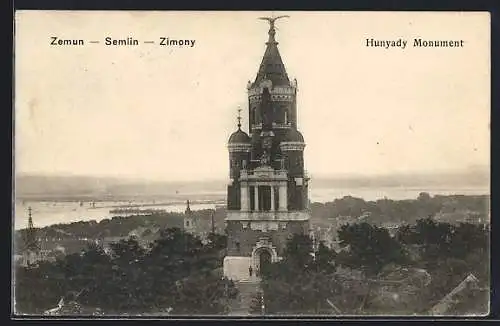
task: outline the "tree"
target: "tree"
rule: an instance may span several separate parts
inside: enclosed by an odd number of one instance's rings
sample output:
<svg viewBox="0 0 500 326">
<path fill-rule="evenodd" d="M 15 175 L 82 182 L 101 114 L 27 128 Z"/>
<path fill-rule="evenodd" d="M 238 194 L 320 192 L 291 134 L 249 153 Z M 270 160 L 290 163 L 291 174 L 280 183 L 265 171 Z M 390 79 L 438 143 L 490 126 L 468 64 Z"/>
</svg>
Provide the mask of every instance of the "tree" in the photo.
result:
<svg viewBox="0 0 500 326">
<path fill-rule="evenodd" d="M 215 249 L 225 249 L 227 244 L 227 235 L 224 235 L 216 233 L 210 233 L 208 236 L 209 246 Z"/>
<path fill-rule="evenodd" d="M 298 268 L 305 268 L 311 264 L 313 259 L 311 253 L 313 252 L 312 245 L 312 240 L 309 236 L 300 234 L 295 234 L 288 240 L 283 254 L 283 258 L 285 262 Z"/>
<path fill-rule="evenodd" d="M 264 292 L 265 308 L 265 314 L 281 314 L 285 313 L 298 314 L 318 314 L 325 310 L 329 311 L 331 310 L 326 300 L 337 296 L 340 292 L 340 283 L 332 274 L 325 271 L 318 272 L 312 268 L 309 270 L 299 271 L 295 273 L 295 278 L 279 278 L 281 277 L 265 278 L 262 282 L 262 287 Z"/>
<path fill-rule="evenodd" d="M 399 227 L 396 233 L 395 239 L 402 244 L 408 245 L 413 244 L 417 242 L 416 238 L 415 227 L 407 224 L 404 224 Z"/>
<path fill-rule="evenodd" d="M 323 241 L 321 241 L 318 246 L 318 248 L 315 254 L 315 263 L 319 271 L 324 271 L 333 272 L 335 269 L 335 263 L 334 261 L 336 257 L 337 256 L 335 251 L 329 248 L 325 245 Z"/>
<path fill-rule="evenodd" d="M 489 244 L 489 238 L 488 233 L 482 225 L 477 225 L 469 223 L 461 223 L 456 227 L 454 227 L 450 243 L 450 253 L 453 257 L 460 258 L 465 258 L 467 254 L 475 250 L 488 250 Z"/>
<path fill-rule="evenodd" d="M 343 246 L 348 246 L 349 250 L 342 255 L 337 256 L 338 263 L 347 267 L 360 270 L 364 272 L 368 286 L 363 299 L 358 309 L 362 312 L 368 302 L 372 286 L 372 282 L 367 279 L 376 277 L 381 272 L 383 268 L 389 264 L 403 264 L 408 263 L 409 259 L 405 250 L 397 240 L 391 237 L 387 229 L 381 228 L 365 223 L 357 223 L 359 224 L 343 225 L 339 231 L 338 236 Z"/>
<path fill-rule="evenodd" d="M 419 201 L 426 202 L 430 201 L 432 199 L 430 195 L 428 194 L 430 193 L 425 192 L 421 192 L 418 196 L 417 200 Z"/>
<path fill-rule="evenodd" d="M 168 229 L 161 232 L 161 236 L 148 250 L 141 247 L 136 239 L 127 239 L 111 245 L 111 253 L 107 254 L 102 247 L 92 244 L 81 253 L 69 255 L 54 263 L 42 262 L 39 268 L 33 269 L 18 268 L 16 275 L 16 312 L 40 313 L 55 306 L 61 297 L 67 297 L 71 293 L 79 293 L 78 302 L 86 306 L 97 307 L 116 313 L 139 313 L 170 310 L 177 313 L 208 313 L 212 314 L 224 312 L 227 304 L 226 299 L 234 297 L 236 289 L 232 283 L 221 278 L 214 270 L 222 265 L 219 255 L 222 240 L 204 246 L 199 239 L 178 229 Z"/>
<path fill-rule="evenodd" d="M 330 312 L 331 308 L 326 301 L 340 294 L 340 283 L 334 275 L 334 269 L 331 263 L 334 256 L 332 251 L 321 243 L 315 256 L 312 253 L 312 241 L 307 235 L 294 235 L 288 242 L 283 254 L 283 260 L 277 263 L 272 264 L 264 275 L 261 283 L 264 294 L 265 314 L 301 313 L 308 314 L 317 314 L 323 312 Z M 260 311 L 260 298 L 255 298 L 253 308 L 256 312 Z"/>
<path fill-rule="evenodd" d="M 198 315 L 221 314 L 226 314 L 229 306 L 229 300 L 235 299 L 238 294 L 233 282 L 225 278 L 221 278 L 213 275 L 207 277 L 200 275 L 196 275 L 176 283 L 175 289 L 173 295 L 172 308 L 173 306 L 172 314 L 177 315 Z"/>
<path fill-rule="evenodd" d="M 348 252 L 339 263 L 351 268 L 360 269 L 370 276 L 377 275 L 382 269 L 386 265 L 390 263 L 403 264 L 408 261 L 407 255 L 404 249 L 399 242 L 392 238 L 386 229 L 373 226 L 367 223 L 358 223 L 360 224 L 343 225 L 339 231 L 338 236 L 342 246 L 349 246 Z"/>
<path fill-rule="evenodd" d="M 422 247 L 422 255 L 424 260 L 429 264 L 450 256 L 451 246 L 451 242 L 453 231 L 453 226 L 448 223 L 442 223 L 434 221 L 431 217 L 418 220 L 415 227 L 415 242 Z"/>
<path fill-rule="evenodd" d="M 28 268 L 21 266 L 16 266 L 14 279 L 15 289 L 15 296 L 14 305 L 16 313 L 35 314 L 41 314 L 46 310 L 53 307 L 60 299 L 64 295 L 66 291 L 64 279 L 64 275 L 53 268 L 53 264 L 49 264 L 42 262 L 35 268 Z"/>
</svg>

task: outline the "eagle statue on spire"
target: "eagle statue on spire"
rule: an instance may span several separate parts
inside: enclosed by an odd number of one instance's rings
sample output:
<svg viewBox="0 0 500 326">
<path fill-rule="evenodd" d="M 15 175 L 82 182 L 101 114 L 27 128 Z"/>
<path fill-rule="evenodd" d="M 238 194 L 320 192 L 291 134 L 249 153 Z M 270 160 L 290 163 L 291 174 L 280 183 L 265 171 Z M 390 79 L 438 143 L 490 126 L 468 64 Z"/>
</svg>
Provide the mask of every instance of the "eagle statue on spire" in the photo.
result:
<svg viewBox="0 0 500 326">
<path fill-rule="evenodd" d="M 282 16 L 272 17 L 260 17 L 257 19 L 266 20 L 268 21 L 270 25 L 270 29 L 273 30 L 275 29 L 275 21 L 282 18 L 290 18 L 290 16 L 286 15 L 280 15 Z"/>
</svg>

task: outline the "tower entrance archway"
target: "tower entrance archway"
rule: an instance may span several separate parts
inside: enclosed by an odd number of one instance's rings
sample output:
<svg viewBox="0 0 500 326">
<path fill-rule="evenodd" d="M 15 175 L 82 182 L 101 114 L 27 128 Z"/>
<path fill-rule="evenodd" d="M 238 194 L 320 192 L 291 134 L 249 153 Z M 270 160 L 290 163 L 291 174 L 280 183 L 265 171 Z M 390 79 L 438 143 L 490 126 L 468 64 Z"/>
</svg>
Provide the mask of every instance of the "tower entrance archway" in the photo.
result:
<svg viewBox="0 0 500 326">
<path fill-rule="evenodd" d="M 259 276 L 266 272 L 269 268 L 272 262 L 272 256 L 269 250 L 265 249 L 262 250 L 261 249 L 258 255 L 259 257 L 259 265 L 258 272 L 259 270 L 258 277 Z"/>
<path fill-rule="evenodd" d="M 252 262 L 256 277 L 257 276 L 261 276 L 263 271 L 264 272 L 267 270 L 271 264 L 278 261 L 277 253 L 276 250 L 270 241 L 261 239 L 262 240 L 258 241 L 252 252 Z"/>
</svg>

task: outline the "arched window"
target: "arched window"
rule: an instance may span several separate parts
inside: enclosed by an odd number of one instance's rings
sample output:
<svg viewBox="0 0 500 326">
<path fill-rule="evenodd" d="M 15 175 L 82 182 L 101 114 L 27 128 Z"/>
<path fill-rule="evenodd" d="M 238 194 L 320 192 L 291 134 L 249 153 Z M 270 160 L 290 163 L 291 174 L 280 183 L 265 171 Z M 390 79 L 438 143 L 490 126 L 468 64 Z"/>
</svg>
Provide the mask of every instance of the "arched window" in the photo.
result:
<svg viewBox="0 0 500 326">
<path fill-rule="evenodd" d="M 284 123 L 287 124 L 288 124 L 288 112 L 286 109 L 284 112 Z"/>
</svg>

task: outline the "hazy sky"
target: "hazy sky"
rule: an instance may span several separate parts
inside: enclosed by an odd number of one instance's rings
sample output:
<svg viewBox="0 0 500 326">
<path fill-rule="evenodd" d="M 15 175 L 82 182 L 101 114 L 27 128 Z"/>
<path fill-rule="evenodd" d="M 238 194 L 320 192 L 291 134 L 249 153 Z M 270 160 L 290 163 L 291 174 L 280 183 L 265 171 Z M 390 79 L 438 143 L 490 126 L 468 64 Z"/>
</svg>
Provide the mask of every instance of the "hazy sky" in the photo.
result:
<svg viewBox="0 0 500 326">
<path fill-rule="evenodd" d="M 235 130 L 238 104 L 243 109 L 245 130 L 248 111 L 246 88 L 247 81 L 255 78 L 265 47 L 268 23 L 255 19 L 269 12 L 17 12 L 16 35 L 15 165 L 18 172 L 59 174 L 122 175 L 170 180 L 228 177 L 227 138 Z M 440 170 L 455 170 L 489 163 L 490 75 L 489 15 L 484 13 L 446 13 L 278 12 L 292 17 L 277 22 L 277 40 L 289 76 L 298 80 L 298 123 L 306 141 L 305 159 L 306 167 L 312 175 L 367 174 Z M 464 48 L 411 48 L 414 36 L 429 39 L 464 39 Z M 410 44 L 404 49 L 366 48 L 366 37 L 381 40 L 406 39 Z M 59 47 L 50 45 L 50 36 L 102 41 L 80 47 Z M 134 37 L 142 43 L 135 47 L 110 47 L 102 44 L 106 36 L 117 38 Z M 195 47 L 161 47 L 157 43 L 162 36 L 174 39 L 195 39 Z M 156 44 L 141 44 L 152 39 Z"/>
</svg>

